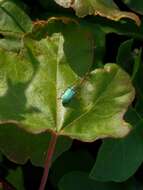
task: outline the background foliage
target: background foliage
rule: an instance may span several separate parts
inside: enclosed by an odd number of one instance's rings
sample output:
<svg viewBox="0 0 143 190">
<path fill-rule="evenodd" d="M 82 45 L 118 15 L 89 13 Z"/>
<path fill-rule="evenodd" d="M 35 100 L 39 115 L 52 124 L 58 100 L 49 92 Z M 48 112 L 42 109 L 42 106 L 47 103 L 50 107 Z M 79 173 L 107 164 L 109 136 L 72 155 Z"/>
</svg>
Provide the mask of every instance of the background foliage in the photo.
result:
<svg viewBox="0 0 143 190">
<path fill-rule="evenodd" d="M 6 189 L 29 190 L 38 188 L 40 181 L 43 166 L 50 138 L 50 130 L 58 132 L 59 136 L 46 189 L 53 189 L 66 190 L 74 189 L 109 190 L 116 189 L 139 190 L 143 189 L 142 169 L 143 153 L 143 110 L 142 106 L 143 98 L 143 88 L 142 77 L 143 73 L 142 56 L 143 24 L 142 26 L 143 2 L 139 0 L 125 0 L 119 1 L 107 0 L 73 1 L 73 3 L 69 0 L 22 0 L 0 0 L 0 7 L 0 125 L 0 189 Z M 77 96 L 67 107 L 63 107 L 59 98 L 66 88 L 81 80 L 90 69 L 90 75 L 79 89 Z M 94 140 L 109 137 L 103 140 Z M 123 137 L 121 138 L 112 138 L 110 137 Z"/>
</svg>

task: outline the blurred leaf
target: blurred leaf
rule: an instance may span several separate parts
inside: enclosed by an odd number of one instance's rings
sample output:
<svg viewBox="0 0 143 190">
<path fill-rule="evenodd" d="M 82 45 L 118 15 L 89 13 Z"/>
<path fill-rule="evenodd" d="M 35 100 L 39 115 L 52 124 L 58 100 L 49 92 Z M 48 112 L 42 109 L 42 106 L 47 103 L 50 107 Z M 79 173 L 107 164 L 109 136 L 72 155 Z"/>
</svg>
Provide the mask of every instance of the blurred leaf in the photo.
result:
<svg viewBox="0 0 143 190">
<path fill-rule="evenodd" d="M 56 1 L 50 0 L 38 0 L 38 1 L 43 8 L 47 10 L 47 12 L 51 12 L 56 13 L 62 12 L 63 13 L 68 11 L 66 10 L 65 10 L 61 7 L 54 2 Z"/>
<path fill-rule="evenodd" d="M 84 150 L 81 150 L 77 151 L 68 151 L 62 154 L 53 164 L 51 169 L 51 173 L 50 177 L 51 181 L 55 187 L 57 185 L 61 177 L 68 173 L 72 171 L 84 171 L 89 172 L 91 169 L 94 163 L 94 159 L 93 158 L 88 151 Z"/>
<path fill-rule="evenodd" d="M 97 68 L 103 66 L 103 60 L 105 52 L 105 44 L 106 36 L 102 29 L 102 27 L 98 24 L 96 24 L 88 22 L 82 20 L 80 23 L 80 24 L 84 31 L 85 29 L 83 28 L 88 28 L 88 29 L 92 34 L 94 38 L 94 50 L 93 54 L 94 52 L 93 59 L 93 68 Z"/>
<path fill-rule="evenodd" d="M 13 188 L 14 186 L 16 190 L 24 190 L 24 181 L 23 176 L 24 178 L 22 170 L 19 166 L 18 168 L 14 170 L 10 170 L 8 176 L 6 178 L 9 183 L 13 185 Z"/>
<path fill-rule="evenodd" d="M 89 29 L 89 28 L 84 27 L 84 28 L 79 25 L 70 23 L 63 26 L 62 31 L 61 31 L 64 37 L 64 42 L 63 46 L 65 57 L 66 55 L 66 60 L 67 62 L 73 70 L 74 72 L 81 76 L 85 76 L 84 75 L 91 67 L 93 63 L 94 55 L 94 46 L 96 42 L 95 43 L 94 37 L 92 33 Z"/>
<path fill-rule="evenodd" d="M 13 2 L 9 0 L 4 0 L 0 1 L 0 32 L 13 32 L 21 33 L 30 32 L 32 28 L 32 22 L 28 16 L 18 5 Z"/>
<path fill-rule="evenodd" d="M 124 181 L 134 174 L 143 161 L 143 137 L 142 139 L 143 134 L 143 130 L 142 125 L 143 127 L 143 122 L 139 117 L 138 122 L 139 122 L 132 132 L 126 137 L 122 139 L 116 140 L 112 139 L 106 140 L 104 140 L 103 144 L 100 149 L 98 155 L 96 162 L 91 172 L 90 177 L 97 180 L 102 181 L 115 181 L 117 182 Z M 131 116 L 130 119 L 128 120 L 131 120 Z"/>
<path fill-rule="evenodd" d="M 133 81 L 137 91 L 140 95 L 143 94 L 143 84 L 141 83 L 143 70 L 142 54 L 142 50 L 140 49 L 141 50 L 136 50 L 134 58 L 135 60 L 136 65 L 134 73 L 135 73 L 134 76 Z"/>
<path fill-rule="evenodd" d="M 48 133 L 43 133 L 38 135 L 34 135 L 26 132 L 20 129 L 19 129 L 13 125 L 1 125 L 0 128 L 0 149 L 2 153 L 6 155 L 8 159 L 16 163 L 20 164 L 24 164 L 30 159 L 31 161 L 34 165 L 43 167 L 44 164 L 47 151 L 50 138 L 50 134 Z M 62 153 L 70 148 L 72 142 L 70 139 L 63 137 L 59 137 L 58 140 L 53 158 L 54 162 Z"/>
<path fill-rule="evenodd" d="M 143 14 L 143 4 L 142 0 L 122 0 L 129 8 L 140 14 Z"/>
<path fill-rule="evenodd" d="M 135 63 L 135 69 L 133 77 L 134 86 L 135 86 L 137 91 L 139 95 L 143 94 L 143 85 L 140 81 L 142 80 L 143 67 L 142 58 L 142 49 L 136 49 L 134 57 Z"/>
<path fill-rule="evenodd" d="M 32 36 L 36 38 L 36 39 L 40 39 L 44 37 L 48 34 L 48 35 L 52 35 L 54 33 L 61 32 L 63 35 L 65 39 L 64 48 L 65 54 L 67 58 L 70 65 L 74 71 L 80 75 L 86 74 L 84 73 L 91 68 L 92 64 L 94 65 L 94 68 L 98 67 L 102 65 L 105 49 L 105 34 L 100 26 L 101 25 L 96 24 L 88 23 L 84 21 L 80 21 L 69 17 L 50 17 L 47 21 L 39 22 L 35 22 L 33 27 Z M 82 68 L 79 63 L 80 61 L 82 64 Z"/>
<path fill-rule="evenodd" d="M 135 21 L 137 25 L 140 25 L 140 20 L 138 16 L 131 12 L 120 11 L 116 4 L 111 0 L 89 0 L 85 0 L 83 1 L 79 0 L 71 2 L 71 0 L 55 0 L 55 2 L 62 6 L 66 8 L 70 8 L 71 7 L 76 11 L 76 15 L 80 17 L 83 17 L 89 15 L 98 15 L 109 18 L 109 19 L 117 21 L 121 19 L 122 18 L 129 18 Z"/>
<path fill-rule="evenodd" d="M 135 190 L 135 185 L 134 188 L 129 185 L 131 184 L 123 184 L 111 182 L 106 183 L 102 183 L 91 179 L 89 178 L 87 173 L 78 171 L 74 171 L 74 172 L 69 173 L 63 176 L 60 181 L 59 184 L 59 190 L 78 190 L 111 190 L 120 190 L 124 189 L 129 190 Z M 133 182 L 132 185 L 134 185 Z"/>
<path fill-rule="evenodd" d="M 125 70 L 130 74 L 133 81 L 134 81 L 135 78 L 135 81 L 138 76 L 136 75 L 138 75 L 141 62 L 141 58 L 142 50 L 136 49 L 132 50 L 133 39 L 131 39 L 126 41 L 121 44 L 118 50 L 117 59 L 116 57 L 116 62 Z"/>
<path fill-rule="evenodd" d="M 115 137 L 122 137 L 129 133 L 130 129 L 130 125 L 123 120 L 123 116 L 127 108 L 134 98 L 134 90 L 129 77 L 122 69 L 115 64 L 106 64 L 104 68 L 96 69 L 90 73 L 87 79 L 80 78 L 71 68 L 68 63 L 68 60 L 64 53 L 64 38 L 60 35 L 56 34 L 51 37 L 37 41 L 28 39 L 26 43 L 26 49 L 18 55 L 13 53 L 1 51 L 1 55 L 0 58 L 1 62 L 0 66 L 1 70 L 0 77 L 0 114 L 1 124 L 6 123 L 13 123 L 27 131 L 36 134 L 49 130 L 55 131 L 60 135 L 65 135 L 84 141 L 93 141 L 97 139 L 110 136 Z M 62 93 L 69 87 L 75 85 L 76 95 L 68 105 L 63 106 L 60 98 Z M 82 68 L 82 63 L 79 63 Z"/>
<path fill-rule="evenodd" d="M 125 119 L 126 121 L 131 123 L 131 126 L 132 124 L 135 128 L 137 125 L 142 119 L 138 113 L 135 108 L 131 107 L 130 107 L 125 115 Z"/>
<path fill-rule="evenodd" d="M 132 77 L 131 77 L 133 81 L 135 79 L 137 74 L 139 70 L 141 61 L 142 49 L 135 49 L 134 52 L 134 64 L 133 68 Z"/>
<path fill-rule="evenodd" d="M 116 60 L 117 64 L 118 64 L 124 69 L 127 71 L 129 70 L 130 67 L 131 69 L 132 64 L 131 66 L 131 61 L 133 61 L 132 58 L 133 60 L 132 53 L 132 49 L 133 39 L 128 40 L 126 41 L 121 44 L 118 50 L 118 52 Z"/>
<path fill-rule="evenodd" d="M 135 107 L 137 111 L 141 118 L 142 117 L 143 119 L 143 98 L 142 94 L 140 94 L 137 100 Z"/>
<path fill-rule="evenodd" d="M 72 15 L 68 15 L 65 17 L 63 17 L 63 14 L 54 13 L 54 14 L 50 12 L 46 12 L 46 13 L 41 15 L 40 18 L 43 20 L 47 20 L 47 19 L 51 21 L 58 20 L 62 20 L 64 24 L 65 23 L 72 23 L 70 22 L 80 23 L 80 25 L 86 24 L 88 26 L 92 24 L 92 30 L 96 29 L 97 26 L 100 27 L 101 32 L 107 34 L 111 33 L 115 33 L 121 35 L 125 35 L 129 37 L 134 38 L 141 40 L 143 40 L 143 34 L 142 36 L 143 30 L 143 20 L 141 17 L 141 23 L 140 27 L 135 24 L 132 20 L 121 20 L 117 22 L 107 19 L 108 18 L 98 16 L 94 17 L 95 16 L 90 17 L 86 17 L 86 19 L 82 19 L 78 18 L 77 17 Z M 64 26 L 61 24 L 59 24 L 56 28 L 60 30 Z M 96 38 L 97 39 L 98 39 L 97 35 Z M 66 17 L 66 21 L 65 19 Z"/>
<path fill-rule="evenodd" d="M 141 49 L 136 51 L 134 56 L 135 62 L 135 67 L 134 72 L 132 77 L 133 79 L 133 83 L 136 89 L 136 103 L 135 107 L 137 111 L 141 118 L 142 117 L 143 119 L 143 83 L 140 81 L 142 81 L 143 69 L 142 55 L 142 51 Z"/>
<path fill-rule="evenodd" d="M 94 64 L 94 68 L 101 64 L 102 63 L 102 59 L 104 55 L 105 39 L 105 35 L 102 31 L 99 25 L 95 25 L 95 26 L 91 24 L 86 25 L 85 23 L 73 24 L 69 23 L 71 24 L 66 24 L 62 31 L 62 33 L 65 39 L 64 48 L 64 52 L 67 58 L 67 60 L 69 64 L 76 74 L 77 72 L 79 76 L 83 76 L 87 71 L 91 70 L 91 68 Z M 83 63 L 81 67 L 81 64 L 78 63 Z"/>
<path fill-rule="evenodd" d="M 102 17 L 91 17 L 91 18 L 87 20 L 88 22 L 86 23 L 91 22 L 97 25 L 98 24 L 104 33 L 105 32 L 107 34 L 111 33 L 115 33 L 121 35 L 126 35 L 128 37 L 134 38 L 142 40 L 143 38 L 143 34 L 142 36 L 143 30 L 143 26 L 142 21 L 140 27 L 136 26 L 134 23 L 129 20 L 120 20 L 119 22 L 115 22 Z"/>
</svg>

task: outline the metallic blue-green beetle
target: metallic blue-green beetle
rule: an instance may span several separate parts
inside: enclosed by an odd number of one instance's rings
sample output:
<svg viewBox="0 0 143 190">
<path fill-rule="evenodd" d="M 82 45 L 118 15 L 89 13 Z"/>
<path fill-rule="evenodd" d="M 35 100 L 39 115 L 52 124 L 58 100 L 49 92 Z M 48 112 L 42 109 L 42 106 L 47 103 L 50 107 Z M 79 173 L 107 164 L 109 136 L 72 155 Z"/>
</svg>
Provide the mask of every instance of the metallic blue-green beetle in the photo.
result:
<svg viewBox="0 0 143 190">
<path fill-rule="evenodd" d="M 61 98 L 62 100 L 62 104 L 64 105 L 70 102 L 74 96 L 75 96 L 76 92 L 74 87 L 70 87 L 66 89 Z"/>
<path fill-rule="evenodd" d="M 88 73 L 84 76 L 86 77 L 84 77 L 75 85 L 71 87 L 68 87 L 65 91 L 61 97 L 62 103 L 64 105 L 68 104 L 75 96 L 78 89 L 84 82 L 89 74 Z"/>
</svg>

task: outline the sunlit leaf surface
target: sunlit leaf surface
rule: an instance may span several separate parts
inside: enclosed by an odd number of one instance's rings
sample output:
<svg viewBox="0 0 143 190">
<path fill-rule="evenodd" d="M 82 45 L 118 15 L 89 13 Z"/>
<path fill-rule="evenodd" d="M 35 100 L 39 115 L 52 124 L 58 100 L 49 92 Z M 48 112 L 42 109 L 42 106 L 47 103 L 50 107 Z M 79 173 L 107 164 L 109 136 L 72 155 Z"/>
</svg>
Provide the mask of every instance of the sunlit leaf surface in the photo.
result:
<svg viewBox="0 0 143 190">
<path fill-rule="evenodd" d="M 97 69 L 88 74 L 84 79 L 79 77 L 70 67 L 64 52 L 64 39 L 60 34 L 56 34 L 51 37 L 37 41 L 27 39 L 25 42 L 25 49 L 18 54 L 1 51 L 0 62 L 0 67 L 1 71 L 0 76 L 0 114 L 1 124 L 6 123 L 13 123 L 27 131 L 36 134 L 49 130 L 55 131 L 60 135 L 66 135 L 84 141 L 93 141 L 97 139 L 110 136 L 117 137 L 121 137 L 127 134 L 130 130 L 130 125 L 123 120 L 123 116 L 128 106 L 132 102 L 134 95 L 134 89 L 129 78 L 128 74 L 115 64 L 106 64 L 104 68 Z M 78 86 L 75 90 L 77 95 L 65 106 L 62 105 L 61 96 L 68 86 Z"/>
</svg>

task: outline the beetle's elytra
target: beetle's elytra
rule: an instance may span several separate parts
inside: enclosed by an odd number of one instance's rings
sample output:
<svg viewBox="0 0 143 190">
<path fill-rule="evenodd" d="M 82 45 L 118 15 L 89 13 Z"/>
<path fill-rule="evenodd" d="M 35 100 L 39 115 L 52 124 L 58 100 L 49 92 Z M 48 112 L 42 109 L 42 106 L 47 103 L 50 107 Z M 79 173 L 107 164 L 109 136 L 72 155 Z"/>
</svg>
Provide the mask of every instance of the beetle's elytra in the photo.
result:
<svg viewBox="0 0 143 190">
<path fill-rule="evenodd" d="M 75 87 L 70 87 L 66 89 L 61 98 L 62 100 L 62 104 L 64 105 L 70 102 L 73 97 L 75 96 L 76 92 L 74 88 Z"/>
<path fill-rule="evenodd" d="M 89 74 L 90 73 L 86 73 L 85 77 L 84 77 L 79 81 L 80 82 L 75 85 L 71 87 L 69 87 L 66 89 L 61 97 L 62 103 L 64 105 L 68 104 L 72 99 L 75 95 L 77 90 L 79 87 L 80 86 L 84 83 L 86 79 Z"/>
</svg>

